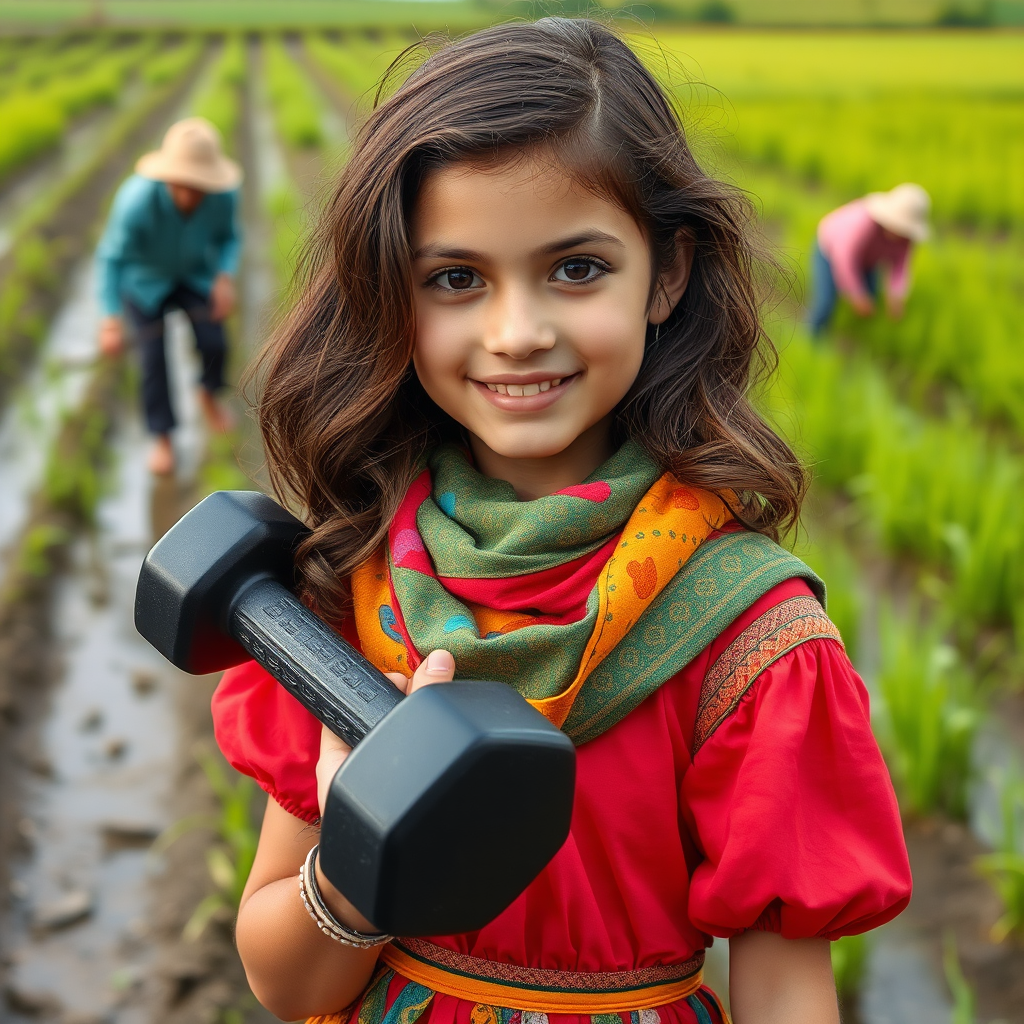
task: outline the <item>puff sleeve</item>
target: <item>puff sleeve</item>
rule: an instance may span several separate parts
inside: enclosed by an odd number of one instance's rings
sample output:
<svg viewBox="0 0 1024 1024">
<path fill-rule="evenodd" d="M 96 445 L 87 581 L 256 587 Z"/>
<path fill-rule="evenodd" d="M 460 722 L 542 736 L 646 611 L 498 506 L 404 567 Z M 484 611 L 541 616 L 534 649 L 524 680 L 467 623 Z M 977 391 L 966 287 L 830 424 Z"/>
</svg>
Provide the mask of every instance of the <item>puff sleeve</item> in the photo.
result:
<svg viewBox="0 0 1024 1024">
<path fill-rule="evenodd" d="M 724 938 L 750 928 L 778 932 L 787 938 L 820 937 L 831 939 L 872 929 L 898 915 L 910 900 L 911 876 L 897 804 L 886 768 L 870 728 L 868 695 L 839 642 L 829 639 L 809 639 L 768 665 L 744 691 L 742 667 L 758 654 L 758 641 L 741 642 L 728 673 L 717 673 L 724 687 L 733 686 L 710 729 L 698 721 L 692 762 L 681 784 L 681 809 L 684 822 L 704 856 L 692 874 L 688 914 L 697 928 Z"/>
<path fill-rule="evenodd" d="M 224 756 L 235 769 L 255 779 L 262 789 L 290 813 L 311 824 L 319 820 L 315 771 L 319 756 L 321 724 L 265 670 L 252 660 L 225 672 L 213 696 L 212 710 L 216 740 Z"/>
</svg>

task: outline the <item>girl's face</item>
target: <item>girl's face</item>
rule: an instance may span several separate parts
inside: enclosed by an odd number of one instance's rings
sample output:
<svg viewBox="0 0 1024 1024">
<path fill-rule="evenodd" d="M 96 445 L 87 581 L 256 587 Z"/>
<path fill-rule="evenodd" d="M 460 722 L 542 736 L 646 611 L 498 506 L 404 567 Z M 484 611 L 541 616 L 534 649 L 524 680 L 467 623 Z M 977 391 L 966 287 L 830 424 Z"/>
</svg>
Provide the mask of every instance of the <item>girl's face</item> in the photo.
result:
<svg viewBox="0 0 1024 1024">
<path fill-rule="evenodd" d="M 626 211 L 578 186 L 552 164 L 524 159 L 495 166 L 455 165 L 429 174 L 420 190 L 411 221 L 416 325 L 414 364 L 423 387 L 434 402 L 466 428 L 480 469 L 493 475 L 507 475 L 507 460 L 543 460 L 586 451 L 584 477 L 610 455 L 611 413 L 633 384 L 643 357 L 648 320 L 663 320 L 671 308 L 660 300 L 648 314 L 652 267 L 650 248 L 639 226 Z"/>
</svg>

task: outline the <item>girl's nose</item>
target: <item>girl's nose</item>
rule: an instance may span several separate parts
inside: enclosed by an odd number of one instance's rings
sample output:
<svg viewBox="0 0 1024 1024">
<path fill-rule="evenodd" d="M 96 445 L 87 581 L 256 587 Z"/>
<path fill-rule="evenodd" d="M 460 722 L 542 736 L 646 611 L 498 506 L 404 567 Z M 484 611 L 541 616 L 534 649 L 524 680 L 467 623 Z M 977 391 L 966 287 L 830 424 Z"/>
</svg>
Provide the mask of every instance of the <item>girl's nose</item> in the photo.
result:
<svg viewBox="0 0 1024 1024">
<path fill-rule="evenodd" d="M 557 337 L 555 325 L 544 315 L 542 305 L 535 295 L 530 294 L 528 289 L 506 288 L 495 296 L 485 326 L 484 344 L 489 352 L 508 356 L 514 359 L 525 359 L 535 352 L 548 350 L 554 347 Z"/>
</svg>

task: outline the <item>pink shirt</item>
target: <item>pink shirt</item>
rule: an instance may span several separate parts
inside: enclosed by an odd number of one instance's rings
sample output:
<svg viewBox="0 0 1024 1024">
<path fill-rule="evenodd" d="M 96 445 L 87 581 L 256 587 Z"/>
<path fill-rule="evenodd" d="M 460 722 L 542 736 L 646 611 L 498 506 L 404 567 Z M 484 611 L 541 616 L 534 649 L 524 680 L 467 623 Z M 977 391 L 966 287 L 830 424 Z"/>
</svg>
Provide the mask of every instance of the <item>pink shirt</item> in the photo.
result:
<svg viewBox="0 0 1024 1024">
<path fill-rule="evenodd" d="M 848 296 L 858 298 L 871 298 L 864 284 L 864 273 L 880 264 L 889 265 L 888 292 L 892 298 L 901 298 L 906 295 L 909 285 L 909 258 L 911 246 L 910 240 L 886 235 L 883 228 L 871 217 L 861 198 L 836 209 L 824 217 L 819 224 L 817 237 L 820 248 L 829 262 L 837 288 Z"/>
</svg>

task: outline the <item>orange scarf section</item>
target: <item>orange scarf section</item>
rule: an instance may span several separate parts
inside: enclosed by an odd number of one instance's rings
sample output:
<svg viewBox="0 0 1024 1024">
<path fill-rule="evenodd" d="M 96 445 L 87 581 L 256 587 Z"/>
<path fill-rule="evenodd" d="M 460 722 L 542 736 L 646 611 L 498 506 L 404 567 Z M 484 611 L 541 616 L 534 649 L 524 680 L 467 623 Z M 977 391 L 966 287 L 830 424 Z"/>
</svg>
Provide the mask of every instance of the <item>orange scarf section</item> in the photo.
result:
<svg viewBox="0 0 1024 1024">
<path fill-rule="evenodd" d="M 648 490 L 625 525 L 616 554 L 609 559 L 598 578 L 599 613 L 574 680 L 563 692 L 551 697 L 528 701 L 557 726 L 562 727 L 587 679 L 618 644 L 705 539 L 734 518 L 725 503 L 711 492 L 682 485 L 672 476 L 666 473 Z M 387 552 L 383 546 L 351 574 L 356 629 L 364 655 L 383 672 L 399 672 L 411 677 L 421 657 L 382 629 L 381 610 L 392 603 Z"/>
</svg>

